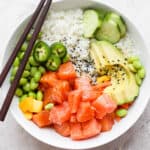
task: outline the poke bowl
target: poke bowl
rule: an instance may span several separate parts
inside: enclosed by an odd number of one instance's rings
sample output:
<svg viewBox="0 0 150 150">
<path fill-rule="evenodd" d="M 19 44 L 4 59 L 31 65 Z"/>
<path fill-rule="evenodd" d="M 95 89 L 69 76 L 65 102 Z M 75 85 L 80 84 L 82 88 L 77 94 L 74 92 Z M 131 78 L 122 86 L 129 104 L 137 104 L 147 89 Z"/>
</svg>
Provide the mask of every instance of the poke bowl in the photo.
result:
<svg viewBox="0 0 150 150">
<path fill-rule="evenodd" d="M 150 82 L 149 78 L 150 72 L 148 68 L 150 63 L 148 50 L 145 45 L 144 40 L 137 28 L 126 16 L 115 9 L 97 0 L 60 0 L 53 3 L 42 28 L 41 33 L 38 38 L 17 89 L 10 109 L 13 116 L 18 123 L 31 135 L 40 141 L 55 147 L 66 149 L 88 149 L 97 147 L 108 143 L 124 134 L 128 129 L 132 127 L 142 114 L 149 100 L 149 88 Z M 16 29 L 7 46 L 3 61 L 3 65 L 9 57 L 18 39 L 25 27 L 31 16 L 28 16 Z M 30 34 L 21 49 L 6 80 L 2 90 L 6 92 L 12 81 L 23 56 L 30 39 Z"/>
</svg>

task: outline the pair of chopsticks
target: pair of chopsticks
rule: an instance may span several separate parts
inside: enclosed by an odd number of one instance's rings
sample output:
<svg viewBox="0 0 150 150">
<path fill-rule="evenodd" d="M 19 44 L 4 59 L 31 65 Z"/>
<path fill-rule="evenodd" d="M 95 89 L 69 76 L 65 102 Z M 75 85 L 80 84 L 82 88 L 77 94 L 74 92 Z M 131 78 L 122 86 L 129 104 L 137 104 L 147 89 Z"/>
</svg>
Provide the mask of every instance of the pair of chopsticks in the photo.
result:
<svg viewBox="0 0 150 150">
<path fill-rule="evenodd" d="M 52 2 L 52 0 L 41 0 L 33 15 L 31 19 L 27 25 L 17 44 L 7 62 L 3 69 L 1 74 L 0 75 L 0 87 L 1 87 L 12 65 L 20 49 L 26 38 L 28 34 L 29 33 L 38 17 L 40 17 L 39 18 L 35 26 L 33 34 L 26 51 L 21 63 L 20 62 L 19 68 L 17 72 L 14 80 L 11 85 L 5 98 L 4 102 L 0 111 L 0 121 L 4 121 L 9 108 L 15 92 L 19 82 L 24 70 L 29 57 L 32 51 L 32 49 L 35 43 L 39 33 L 43 24 L 49 9 Z"/>
</svg>

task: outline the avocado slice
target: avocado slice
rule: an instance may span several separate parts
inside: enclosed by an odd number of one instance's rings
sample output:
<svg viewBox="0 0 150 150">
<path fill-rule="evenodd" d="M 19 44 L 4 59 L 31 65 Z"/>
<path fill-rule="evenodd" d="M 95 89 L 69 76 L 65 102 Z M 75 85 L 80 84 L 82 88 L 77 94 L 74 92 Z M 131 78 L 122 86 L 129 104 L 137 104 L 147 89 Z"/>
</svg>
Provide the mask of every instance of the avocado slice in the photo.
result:
<svg viewBox="0 0 150 150">
<path fill-rule="evenodd" d="M 96 65 L 99 72 L 104 69 L 107 70 L 107 75 L 111 76 L 111 78 L 112 86 L 107 87 L 104 91 L 104 93 L 106 93 L 110 94 L 117 103 L 118 105 L 122 105 L 122 104 L 131 102 L 135 100 L 135 97 L 137 97 L 139 92 L 139 86 L 136 84 L 135 77 L 134 73 L 129 69 L 127 60 L 121 50 L 118 49 L 110 43 L 105 41 L 92 41 L 90 50 L 92 54 L 91 56 L 93 59 Z"/>
<path fill-rule="evenodd" d="M 125 90 L 127 83 L 128 85 L 129 79 L 128 81 L 128 76 L 123 68 L 118 64 L 117 65 L 113 65 L 111 70 L 110 68 L 108 72 L 108 73 L 111 77 L 112 86 L 109 87 L 104 90 L 104 93 L 107 93 L 111 95 L 114 100 L 116 100 L 117 104 L 120 105 L 124 104 L 126 101 L 126 95 Z"/>
<path fill-rule="evenodd" d="M 90 54 L 93 59 L 95 63 L 95 68 L 96 66 L 97 72 L 101 73 L 100 72 L 100 69 L 106 66 L 106 65 L 110 65 L 109 64 L 105 58 L 104 53 L 102 48 L 100 48 L 99 42 L 95 40 L 94 39 L 92 43 L 91 41 L 90 52 Z"/>
<path fill-rule="evenodd" d="M 116 100 L 118 105 L 121 105 L 125 103 L 129 103 L 135 100 L 135 97 L 138 96 L 139 91 L 139 87 L 136 83 L 134 75 L 125 65 L 118 64 L 116 65 L 116 69 L 114 68 L 112 72 L 109 74 L 114 74 L 115 71 L 115 76 L 113 75 L 111 76 L 112 86 L 108 87 L 104 90 L 104 93 L 106 93 L 110 94 L 113 98 L 115 100 Z M 108 73 L 111 71 L 110 69 Z"/>
<path fill-rule="evenodd" d="M 126 86 L 127 89 L 129 89 L 125 91 L 126 96 L 127 100 L 126 98 L 126 103 L 129 103 L 135 100 L 136 96 L 137 97 L 139 93 L 139 87 L 136 82 L 135 77 L 135 76 L 127 67 L 126 69 L 126 73 L 127 73 L 129 78 L 129 82 Z"/>
<path fill-rule="evenodd" d="M 103 51 L 103 54 L 108 61 L 110 65 L 121 64 L 126 64 L 127 60 L 127 57 L 126 59 L 123 53 L 120 49 L 116 48 L 115 46 L 110 43 L 106 41 L 100 41 L 98 42 L 100 46 L 99 48 L 100 50 L 98 51 Z"/>
</svg>

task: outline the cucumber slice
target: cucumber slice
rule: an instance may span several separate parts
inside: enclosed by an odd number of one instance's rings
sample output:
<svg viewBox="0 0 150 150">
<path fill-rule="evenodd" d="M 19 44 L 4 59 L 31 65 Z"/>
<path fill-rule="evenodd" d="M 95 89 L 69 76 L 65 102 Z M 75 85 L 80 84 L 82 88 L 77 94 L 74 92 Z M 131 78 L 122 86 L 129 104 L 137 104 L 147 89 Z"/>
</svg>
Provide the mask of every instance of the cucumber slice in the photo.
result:
<svg viewBox="0 0 150 150">
<path fill-rule="evenodd" d="M 100 19 L 102 19 L 102 21 L 107 13 L 108 13 L 107 10 L 103 9 L 94 9 L 98 14 Z"/>
<path fill-rule="evenodd" d="M 100 27 L 100 26 L 102 22 L 101 18 L 100 20 L 99 17 L 98 13 L 94 10 L 87 10 L 84 12 L 83 19 L 84 33 L 84 37 L 89 38 L 93 37 L 93 35 L 97 28 Z"/>
<path fill-rule="evenodd" d="M 116 22 L 118 25 L 120 31 L 121 37 L 124 37 L 126 33 L 126 29 L 127 31 L 126 26 L 123 20 L 120 16 L 115 13 L 108 13 L 106 17 L 107 18 L 112 20 Z"/>
<path fill-rule="evenodd" d="M 97 40 L 105 40 L 110 42 L 114 44 L 115 43 L 117 43 L 120 39 L 120 33 L 117 23 L 109 19 L 104 19 L 103 24 L 102 22 L 101 28 L 97 31 L 95 36 Z"/>
</svg>

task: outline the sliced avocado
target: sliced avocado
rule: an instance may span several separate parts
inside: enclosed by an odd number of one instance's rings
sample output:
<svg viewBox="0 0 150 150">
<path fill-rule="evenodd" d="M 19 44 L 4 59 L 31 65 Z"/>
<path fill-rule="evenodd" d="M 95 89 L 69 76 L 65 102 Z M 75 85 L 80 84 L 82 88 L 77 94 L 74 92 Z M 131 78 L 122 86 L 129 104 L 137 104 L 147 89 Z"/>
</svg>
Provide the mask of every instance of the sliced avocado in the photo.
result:
<svg viewBox="0 0 150 150">
<path fill-rule="evenodd" d="M 104 92 L 110 94 L 115 101 L 116 99 L 117 104 L 120 105 L 124 104 L 126 101 L 126 95 L 125 91 L 126 85 L 127 85 L 129 81 L 128 82 L 128 77 L 126 73 L 125 72 L 125 71 L 121 66 L 117 64 L 118 65 L 112 65 L 112 67 L 113 68 L 109 69 L 108 74 L 112 76 L 111 77 L 112 86 L 109 87 L 104 90 Z"/>
<path fill-rule="evenodd" d="M 96 55 L 95 55 L 93 50 L 90 50 L 90 54 L 94 61 L 97 72 L 100 70 L 100 64 L 99 57 Z"/>
<path fill-rule="evenodd" d="M 119 64 L 125 64 L 126 61 L 127 63 L 127 61 L 124 55 L 121 50 L 116 47 L 110 43 L 106 41 L 100 41 L 98 42 L 99 48 L 101 50 L 98 50 L 103 52 L 103 54 L 107 60 L 110 65 Z"/>
<path fill-rule="evenodd" d="M 115 87 L 117 86 L 113 84 L 112 86 L 107 87 L 104 91 L 104 93 L 106 93 L 110 95 L 113 99 L 114 100 L 116 101 L 118 105 L 121 105 L 125 103 L 126 99 L 124 91 L 124 86 L 125 84 L 120 85 L 122 86 L 118 85 L 118 88 Z"/>
<path fill-rule="evenodd" d="M 129 89 L 125 91 L 126 97 L 127 97 L 126 102 L 127 103 L 129 103 L 135 100 L 136 96 L 137 97 L 139 93 L 139 87 L 136 82 L 135 77 L 135 76 L 127 67 L 126 69 L 126 73 L 127 73 L 129 78 L 129 82 L 127 86 L 126 84 L 126 88 Z"/>
<path fill-rule="evenodd" d="M 105 58 L 106 57 L 102 54 L 104 54 L 103 49 L 101 49 L 98 41 L 95 40 L 91 42 L 90 51 L 91 56 L 93 59 L 95 63 L 97 71 L 99 72 L 100 70 L 100 68 L 102 68 L 106 66 L 106 65 L 110 65 L 109 64 Z"/>
<path fill-rule="evenodd" d="M 111 77 L 112 85 L 112 87 L 108 87 L 103 91 L 109 94 L 113 97 L 114 100 L 116 100 L 118 105 L 123 105 L 121 104 L 128 103 L 134 101 L 136 96 L 138 96 L 139 90 L 139 88 L 135 81 L 135 78 L 133 73 L 131 72 L 130 71 L 125 65 L 120 65 L 122 64 L 118 65 L 118 68 L 122 69 L 121 70 L 120 72 L 118 69 L 117 73 L 114 68 L 113 70 L 116 72 L 116 75 L 117 76 L 119 77 L 112 76 L 111 75 L 112 79 Z M 116 80 L 117 78 L 118 80 Z M 119 80 L 119 82 L 117 81 Z"/>
<path fill-rule="evenodd" d="M 91 57 L 96 60 L 93 61 L 96 62 L 97 62 L 97 68 L 100 69 L 107 69 L 107 75 L 111 76 L 111 78 L 112 86 L 107 87 L 104 91 L 106 93 L 110 94 L 117 103 L 119 105 L 123 105 L 121 104 L 132 102 L 138 94 L 139 92 L 139 86 L 136 84 L 135 77 L 134 73 L 129 69 L 127 60 L 122 52 L 114 46 L 108 42 L 104 41 L 93 41 L 91 44 L 91 49 L 92 53 Z"/>
</svg>

